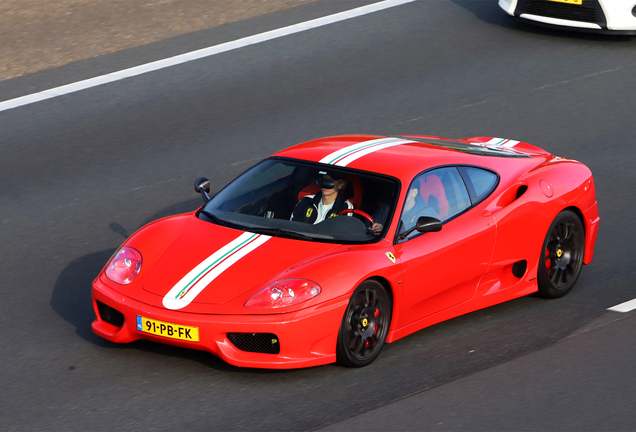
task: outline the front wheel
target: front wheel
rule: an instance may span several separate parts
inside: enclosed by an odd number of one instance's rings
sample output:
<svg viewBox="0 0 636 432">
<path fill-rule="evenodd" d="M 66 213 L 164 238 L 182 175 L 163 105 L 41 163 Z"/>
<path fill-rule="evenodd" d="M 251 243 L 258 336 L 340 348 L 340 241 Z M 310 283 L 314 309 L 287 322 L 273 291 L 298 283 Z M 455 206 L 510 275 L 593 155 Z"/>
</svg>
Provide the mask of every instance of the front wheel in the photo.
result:
<svg viewBox="0 0 636 432">
<path fill-rule="evenodd" d="M 556 298 L 564 296 L 573 288 L 582 270 L 585 245 L 585 238 L 584 227 L 576 214 L 567 210 L 559 213 L 551 225 L 544 241 L 538 271 L 538 295 L 548 298 Z"/>
<path fill-rule="evenodd" d="M 338 337 L 336 353 L 338 363 L 345 366 L 354 367 L 362 367 L 371 363 L 379 354 L 386 340 L 391 321 L 392 307 L 392 300 L 383 286 L 378 281 L 370 280 L 364 282 L 354 291 L 342 321 Z"/>
</svg>

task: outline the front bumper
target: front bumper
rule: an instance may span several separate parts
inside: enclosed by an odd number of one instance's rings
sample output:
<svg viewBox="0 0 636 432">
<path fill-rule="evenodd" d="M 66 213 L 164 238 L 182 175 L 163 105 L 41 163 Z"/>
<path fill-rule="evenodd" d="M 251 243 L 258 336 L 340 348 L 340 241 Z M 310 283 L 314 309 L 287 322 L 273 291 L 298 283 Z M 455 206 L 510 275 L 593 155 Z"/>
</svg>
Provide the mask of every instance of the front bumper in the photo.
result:
<svg viewBox="0 0 636 432">
<path fill-rule="evenodd" d="M 596 200 L 592 206 L 583 212 L 583 217 L 585 226 L 586 238 L 584 259 L 584 263 L 587 264 L 591 263 L 594 255 L 594 250 L 597 237 L 600 218 L 598 212 L 598 204 Z"/>
<path fill-rule="evenodd" d="M 210 352 L 230 364 L 243 367 L 270 368 L 280 369 L 306 367 L 332 363 L 336 360 L 335 352 L 339 328 L 348 302 L 345 297 L 329 301 L 313 307 L 290 313 L 263 315 L 218 315 L 198 314 L 169 310 L 149 305 L 127 297 L 109 287 L 98 279 L 93 282 L 92 295 L 96 319 L 91 325 L 94 333 L 112 342 L 125 343 L 143 339 L 161 343 Z M 160 321 L 198 328 L 200 340 L 196 342 L 186 341 L 159 336 L 137 330 L 137 315 Z M 280 342 L 280 352 L 276 355 L 239 350 L 228 338 L 227 333 L 274 333 Z M 112 325 L 102 319 L 98 306 L 98 301 L 123 314 L 123 322 L 121 326 Z"/>
<path fill-rule="evenodd" d="M 525 22 L 547 27 L 556 27 L 585 32 L 604 33 L 618 35 L 636 35 L 636 2 L 631 0 L 583 0 L 581 5 L 569 4 L 563 1 L 535 0 L 499 0 L 499 6 L 508 14 Z"/>
</svg>

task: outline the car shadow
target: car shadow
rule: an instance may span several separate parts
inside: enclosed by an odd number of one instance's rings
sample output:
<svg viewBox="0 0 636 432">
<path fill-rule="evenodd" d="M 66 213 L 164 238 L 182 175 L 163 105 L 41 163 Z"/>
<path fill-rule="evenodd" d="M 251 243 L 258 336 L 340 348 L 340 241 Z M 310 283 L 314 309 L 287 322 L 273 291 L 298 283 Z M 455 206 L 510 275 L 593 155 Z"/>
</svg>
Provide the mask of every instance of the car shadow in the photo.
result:
<svg viewBox="0 0 636 432">
<path fill-rule="evenodd" d="M 91 323 L 94 319 L 94 315 L 91 297 L 91 284 L 104 265 L 117 249 L 109 249 L 100 252 L 88 254 L 73 261 L 62 271 L 55 284 L 50 302 L 50 305 L 57 314 L 76 328 L 76 334 L 85 340 L 105 347 L 105 341 L 94 334 L 91 330 Z"/>
<path fill-rule="evenodd" d="M 470 12 L 480 20 L 489 24 L 509 28 L 515 27 L 515 21 L 502 10 L 498 5 L 497 0 L 489 1 L 488 2 L 480 1 L 452 0 L 450 1 Z"/>
<path fill-rule="evenodd" d="M 91 286 L 94 279 L 117 249 L 111 248 L 102 251 L 88 254 L 74 260 L 63 269 L 56 281 L 50 302 L 50 306 L 57 314 L 74 327 L 77 335 L 88 342 L 103 348 L 118 350 L 126 350 L 131 349 L 176 358 L 194 360 L 208 367 L 227 372 L 255 373 L 259 374 L 282 373 L 292 373 L 293 371 L 272 370 L 241 368 L 230 365 L 210 353 L 155 343 L 150 341 L 137 341 L 127 344 L 119 344 L 110 342 L 92 333 L 91 324 L 95 318 L 91 295 Z M 194 211 L 203 203 L 199 197 L 171 205 L 152 215 L 141 226 L 164 217 Z M 107 227 L 122 236 L 122 241 L 137 229 L 128 229 L 116 222 L 111 222 Z"/>
<path fill-rule="evenodd" d="M 636 38 L 632 36 L 623 35 L 601 34 L 590 32 L 583 32 L 565 27 L 546 27 L 539 25 L 530 24 L 510 16 L 499 7 L 497 0 L 487 1 L 450 0 L 455 4 L 469 11 L 480 20 L 489 24 L 500 27 L 515 30 L 526 33 L 569 39 L 574 39 L 603 42 L 611 41 L 622 42 L 630 42 Z"/>
</svg>

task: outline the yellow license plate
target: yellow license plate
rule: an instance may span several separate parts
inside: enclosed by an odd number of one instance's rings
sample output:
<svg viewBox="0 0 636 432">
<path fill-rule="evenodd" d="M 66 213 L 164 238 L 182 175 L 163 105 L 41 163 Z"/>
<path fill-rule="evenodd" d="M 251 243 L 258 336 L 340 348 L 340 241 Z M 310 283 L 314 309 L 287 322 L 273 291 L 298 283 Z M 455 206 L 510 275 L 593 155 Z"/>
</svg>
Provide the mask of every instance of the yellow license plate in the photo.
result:
<svg viewBox="0 0 636 432">
<path fill-rule="evenodd" d="M 547 0 L 550 1 L 569 4 L 576 5 L 582 5 L 583 1 L 584 0 Z"/>
<path fill-rule="evenodd" d="M 141 316 L 137 316 L 137 329 L 140 331 L 164 337 L 188 341 L 197 342 L 199 341 L 199 332 L 198 327 L 193 327 L 164 322 L 151 319 Z"/>
</svg>

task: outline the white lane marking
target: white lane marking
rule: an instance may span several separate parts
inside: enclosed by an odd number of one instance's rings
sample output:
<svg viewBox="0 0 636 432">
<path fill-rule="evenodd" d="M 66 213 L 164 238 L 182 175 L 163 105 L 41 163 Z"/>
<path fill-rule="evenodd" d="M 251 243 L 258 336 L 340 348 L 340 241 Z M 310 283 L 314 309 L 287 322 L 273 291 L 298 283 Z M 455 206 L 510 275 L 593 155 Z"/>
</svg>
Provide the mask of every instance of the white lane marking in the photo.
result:
<svg viewBox="0 0 636 432">
<path fill-rule="evenodd" d="M 385 0 L 379 2 L 281 28 L 194 51 L 149 63 L 81 81 L 5 101 L 0 102 L 0 112 L 37 102 L 105 84 L 117 81 L 207 57 L 278 38 L 358 17 L 412 2 L 417 0 Z"/>
<path fill-rule="evenodd" d="M 187 274 L 165 295 L 162 303 L 167 309 L 174 310 L 181 309 L 191 303 L 198 294 L 202 291 L 215 279 L 226 270 L 246 255 L 260 246 L 272 237 L 253 233 L 246 232 L 211 255 L 193 269 Z"/>
<path fill-rule="evenodd" d="M 534 89 L 535 90 L 539 90 L 559 85 L 567 84 L 575 81 L 596 76 L 610 72 L 615 72 L 620 70 L 625 67 L 621 67 L 602 71 L 575 78 L 568 80 L 557 82 L 552 84 L 548 84 Z M 634 64 L 630 64 L 627 66 L 631 66 Z"/>
<path fill-rule="evenodd" d="M 624 313 L 632 311 L 632 310 L 636 309 L 636 299 L 631 300 L 612 307 L 607 309 L 607 310 Z"/>
</svg>

